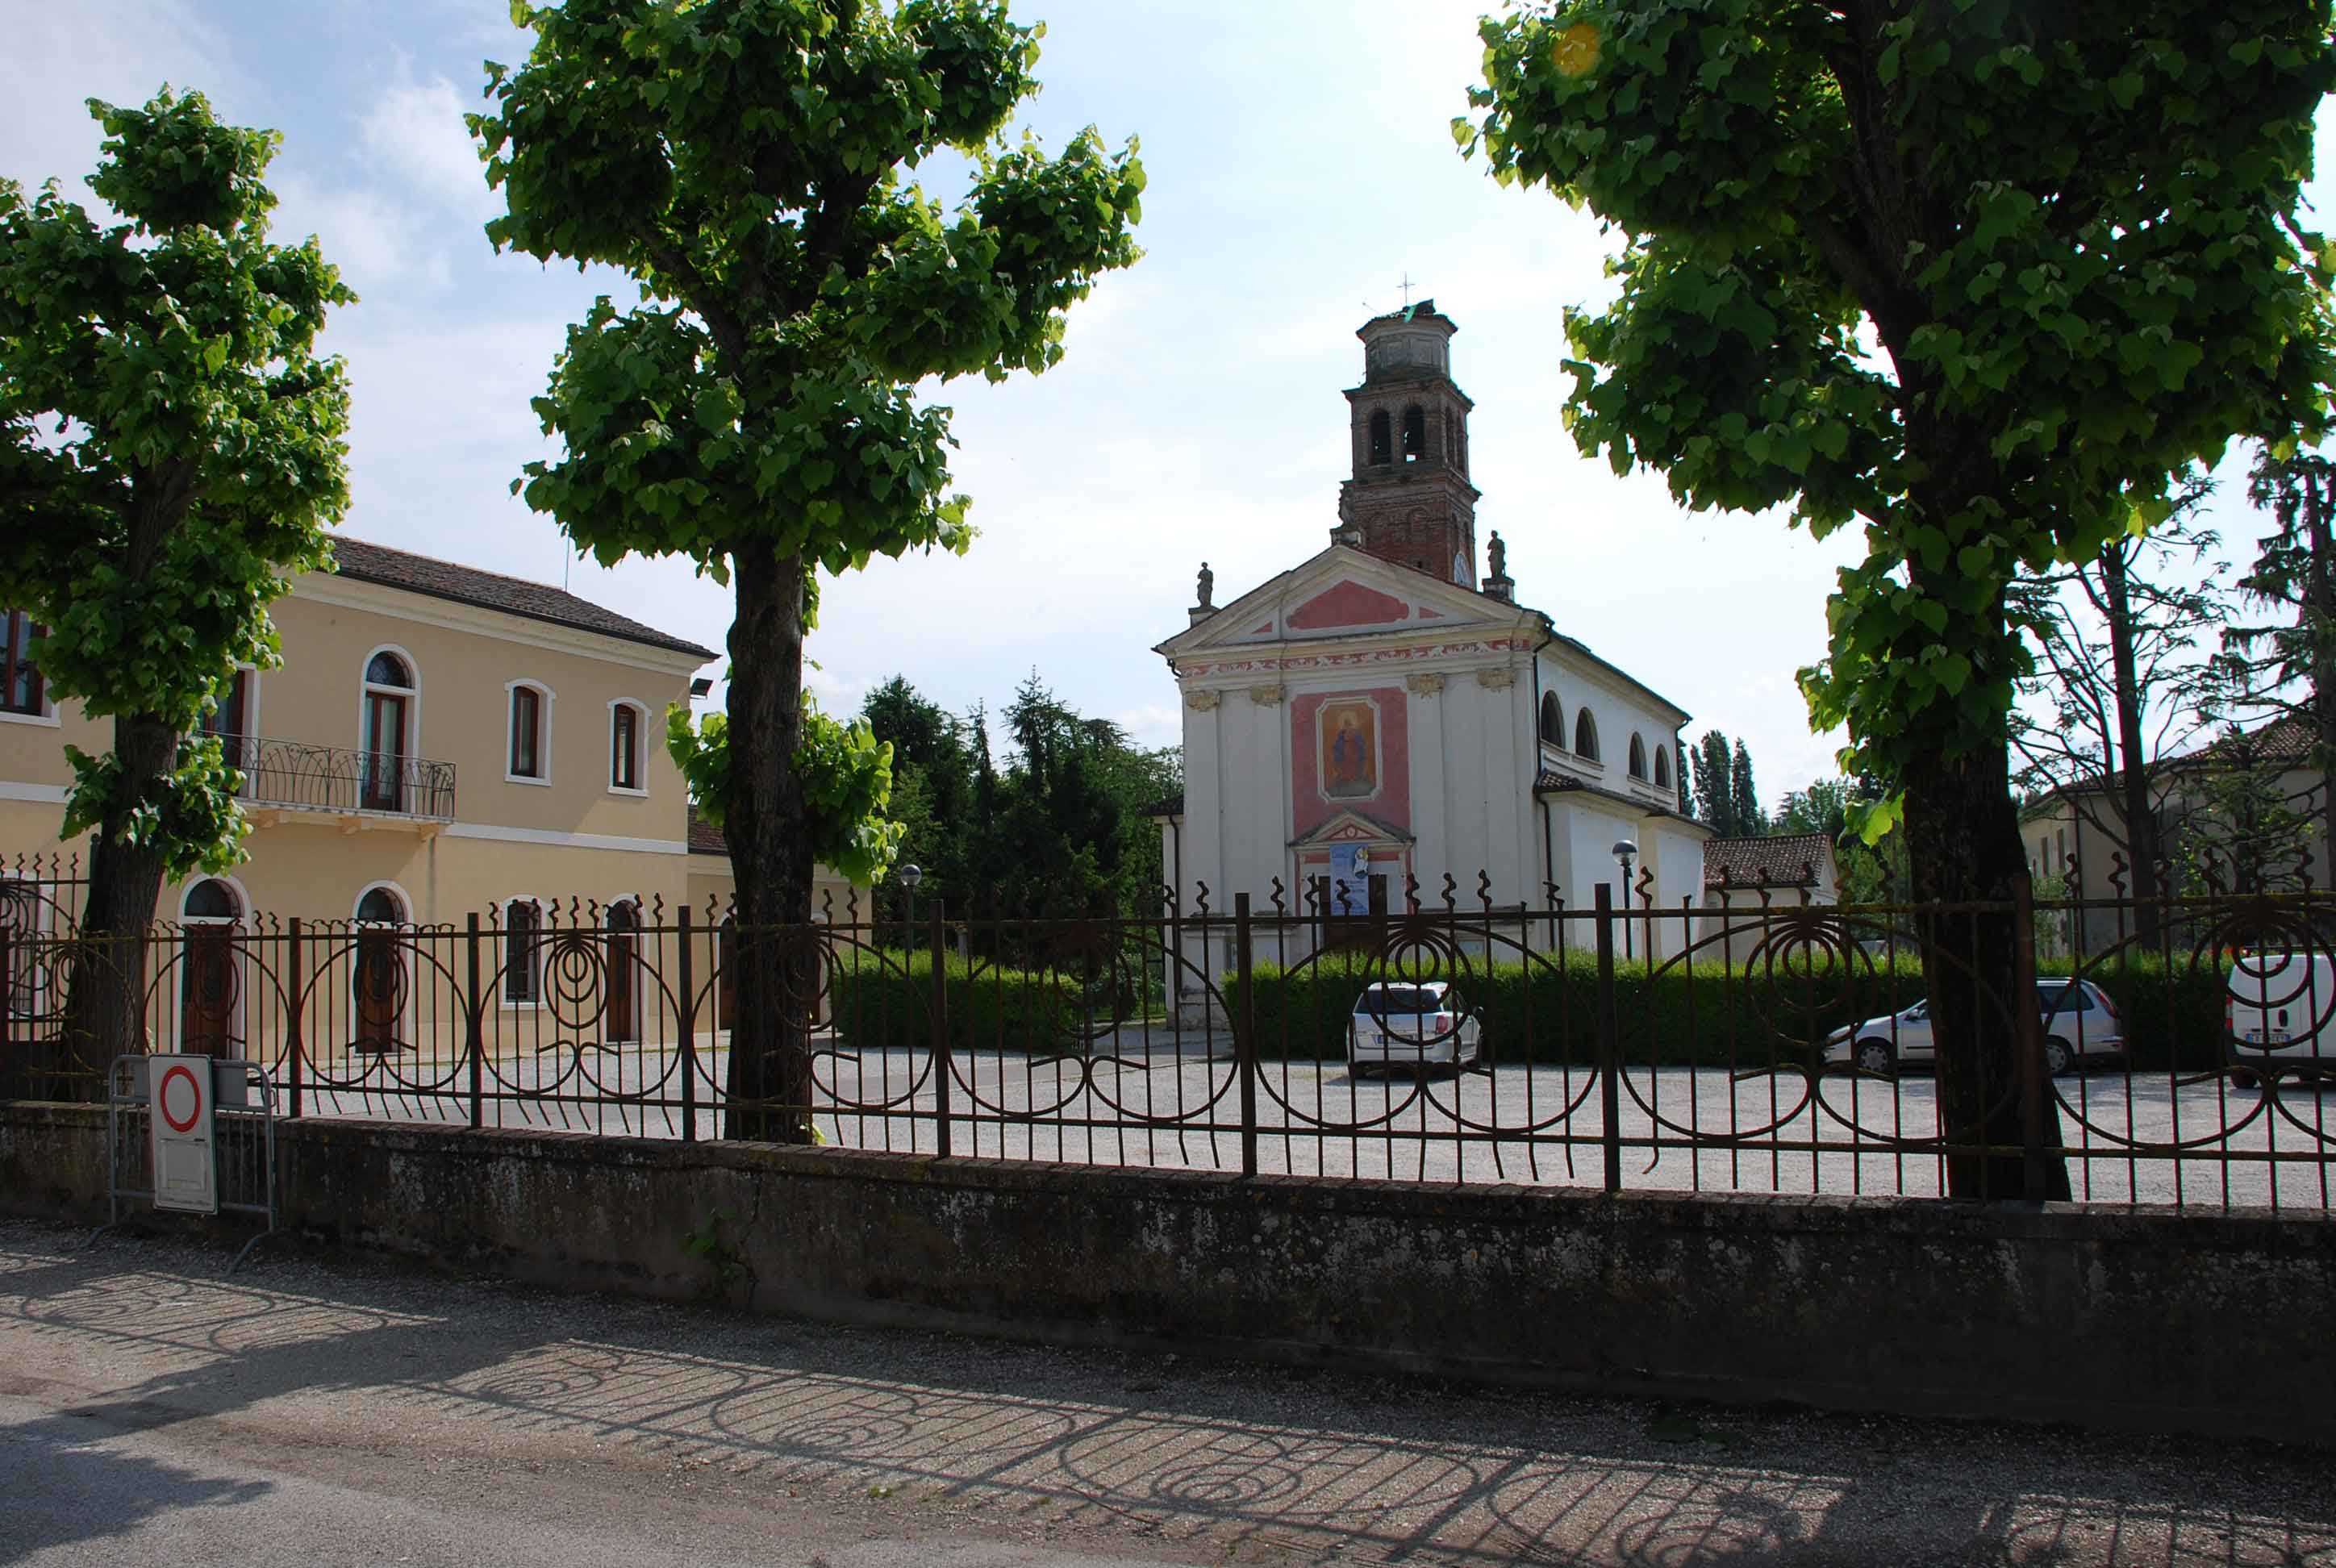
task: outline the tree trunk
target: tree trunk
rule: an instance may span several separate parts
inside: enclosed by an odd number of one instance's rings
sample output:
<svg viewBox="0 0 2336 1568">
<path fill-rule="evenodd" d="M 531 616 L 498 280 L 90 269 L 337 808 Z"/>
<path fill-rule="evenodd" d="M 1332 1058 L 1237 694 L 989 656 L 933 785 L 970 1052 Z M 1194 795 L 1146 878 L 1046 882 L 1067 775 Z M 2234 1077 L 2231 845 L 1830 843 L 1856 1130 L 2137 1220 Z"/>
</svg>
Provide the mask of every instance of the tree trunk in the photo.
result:
<svg viewBox="0 0 2336 1568">
<path fill-rule="evenodd" d="M 2000 905 L 2000 911 L 1931 910 L 1916 919 L 1937 1045 L 1935 1085 L 1945 1141 L 1966 1150 L 1947 1159 L 1947 1191 L 1953 1198 L 2068 1198 L 2065 1161 L 2050 1159 L 2042 1192 L 2027 1191 L 2019 1044 L 2039 1008 L 2032 966 L 2019 940 L 2017 916 L 2009 911 L 2026 872 L 2005 752 L 2000 745 L 1955 760 L 1929 753 L 1905 777 L 1905 823 L 1915 899 L 1922 905 Z M 2057 1106 L 2045 1106 L 2044 1137 L 2058 1145 Z"/>
<path fill-rule="evenodd" d="M 815 932 L 810 930 L 813 862 L 810 816 L 794 762 L 801 729 L 804 566 L 800 556 L 741 555 L 735 561 L 736 611 L 728 643 L 732 659 L 727 700 L 730 786 L 725 826 L 735 882 L 735 1015 L 730 1036 L 725 1137 L 788 1143 L 813 1142 L 811 1033 L 820 969 Z"/>
<path fill-rule="evenodd" d="M 2312 651 L 2312 703 L 2315 726 L 2319 768 L 2321 841 L 2315 857 L 2322 882 L 2336 877 L 2329 858 L 2336 850 L 2336 581 L 2331 581 L 2330 498 L 2330 474 L 2324 465 L 2312 465 L 2302 470 L 2307 558 L 2305 639 Z"/>
<path fill-rule="evenodd" d="M 2148 800 L 2148 783 L 2143 755 L 2143 725 L 2126 548 L 2119 542 L 2103 551 L 2102 563 L 2111 656 L 2120 769 L 2117 792 L 2135 908 L 2135 932 L 2144 950 L 2153 950 L 2158 942 L 2161 842 L 2158 822 Z"/>
<path fill-rule="evenodd" d="M 167 722 L 149 716 L 127 716 L 116 718 L 114 752 L 122 765 L 115 798 L 107 805 L 92 845 L 91 871 L 79 922 L 63 1029 L 54 1066 L 56 1097 L 102 1099 L 105 1075 L 116 1056 L 145 1052 L 149 1045 L 144 1026 L 149 938 L 165 872 L 162 852 L 127 842 L 132 813 L 151 794 L 151 783 L 169 773 L 181 738 Z"/>
</svg>

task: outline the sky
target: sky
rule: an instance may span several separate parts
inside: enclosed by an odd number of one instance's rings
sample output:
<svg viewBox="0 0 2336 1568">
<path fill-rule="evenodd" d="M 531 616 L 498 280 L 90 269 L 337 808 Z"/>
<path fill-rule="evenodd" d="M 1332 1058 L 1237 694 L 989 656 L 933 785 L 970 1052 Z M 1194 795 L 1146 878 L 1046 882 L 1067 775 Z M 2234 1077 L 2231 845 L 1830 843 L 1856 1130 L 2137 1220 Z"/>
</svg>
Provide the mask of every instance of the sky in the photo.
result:
<svg viewBox="0 0 2336 1568">
<path fill-rule="evenodd" d="M 887 560 L 825 585 L 808 682 L 829 711 L 844 712 L 896 673 L 949 708 L 1002 705 L 1032 671 L 1079 710 L 1117 720 L 1144 745 L 1175 745 L 1180 709 L 1156 643 L 1181 628 L 1204 559 L 1222 604 L 1325 546 L 1348 463 L 1346 389 L 1361 380 L 1361 322 L 1425 296 L 1457 323 L 1453 375 L 1476 404 L 1470 432 L 1480 541 L 1499 529 L 1520 599 L 1691 713 L 1690 736 L 1714 726 L 1747 741 L 1766 801 L 1831 774 L 1841 736 L 1811 735 L 1794 672 L 1824 654 L 1825 596 L 1862 544 L 1854 529 L 1818 542 L 1772 516 L 1685 511 L 1652 472 L 1621 476 L 1578 453 L 1562 425 L 1564 308 L 1611 297 L 1602 266 L 1617 241 L 1544 192 L 1504 190 L 1456 153 L 1449 125 L 1478 73 L 1477 3 L 1386 0 L 1205 5 L 1193 0 L 1023 0 L 1014 15 L 1047 24 L 1027 125 L 1053 147 L 1092 122 L 1113 143 L 1137 134 L 1148 176 L 1136 268 L 1109 277 L 1072 313 L 1064 362 L 1042 376 L 933 386 L 930 397 L 955 409 L 955 474 L 980 534 L 968 555 Z M 730 596 L 682 560 L 576 563 L 554 524 L 509 492 L 522 464 L 551 451 L 530 407 L 567 329 L 601 292 L 629 297 L 622 278 L 494 254 L 481 228 L 498 210 L 459 116 L 480 104 L 483 60 L 524 57 L 506 0 L 0 1 L 0 175 L 82 196 L 102 138 L 82 101 L 143 102 L 163 84 L 205 92 L 226 118 L 284 132 L 274 169 L 279 239 L 315 235 L 362 299 L 336 314 L 321 343 L 348 361 L 353 385 L 351 535 L 569 588 L 659 628 L 723 647 Z M 2227 552 L 2246 560 L 2261 524 L 2245 510 L 2234 457 L 2215 511 Z"/>
</svg>

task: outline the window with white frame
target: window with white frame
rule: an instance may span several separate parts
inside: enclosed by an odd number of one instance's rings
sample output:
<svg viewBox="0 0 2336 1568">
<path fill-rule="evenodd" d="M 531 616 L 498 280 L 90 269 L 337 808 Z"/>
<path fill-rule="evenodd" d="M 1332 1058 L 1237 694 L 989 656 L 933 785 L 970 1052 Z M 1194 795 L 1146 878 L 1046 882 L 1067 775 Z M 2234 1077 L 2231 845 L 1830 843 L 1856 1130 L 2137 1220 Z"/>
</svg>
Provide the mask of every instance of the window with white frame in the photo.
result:
<svg viewBox="0 0 2336 1568">
<path fill-rule="evenodd" d="M 611 706 L 610 716 L 609 789 L 637 793 L 644 790 L 641 750 L 644 726 L 644 711 L 636 705 L 620 701 Z"/>
<path fill-rule="evenodd" d="M 508 687 L 507 779 L 532 783 L 548 783 L 550 692 L 534 682 L 514 681 Z"/>
<path fill-rule="evenodd" d="M 540 945 L 542 920 L 540 907 L 533 899 L 513 899 L 504 908 L 505 955 L 502 990 L 505 1004 L 516 1006 L 533 1006 L 540 1000 Z"/>
<path fill-rule="evenodd" d="M 21 609 L 0 609 L 0 712 L 28 717 L 42 717 L 45 712 L 45 686 L 33 656 L 32 644 L 45 630 Z"/>
</svg>

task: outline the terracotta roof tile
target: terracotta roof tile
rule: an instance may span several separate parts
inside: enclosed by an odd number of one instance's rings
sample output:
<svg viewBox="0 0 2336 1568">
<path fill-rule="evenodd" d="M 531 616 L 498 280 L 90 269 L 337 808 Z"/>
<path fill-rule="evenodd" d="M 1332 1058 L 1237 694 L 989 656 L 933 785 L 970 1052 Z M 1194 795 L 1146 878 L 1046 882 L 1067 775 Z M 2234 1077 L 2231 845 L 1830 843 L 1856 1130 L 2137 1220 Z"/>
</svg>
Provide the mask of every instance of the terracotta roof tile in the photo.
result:
<svg viewBox="0 0 2336 1568">
<path fill-rule="evenodd" d="M 702 819 L 694 802 L 689 808 L 687 819 L 687 842 L 689 852 L 728 855 L 726 838 L 721 829 Z"/>
<path fill-rule="evenodd" d="M 1704 883 L 1707 890 L 1732 886 L 1808 887 L 1816 885 L 1829 846 L 1822 833 L 1741 838 L 1713 838 L 1704 844 Z"/>
<path fill-rule="evenodd" d="M 556 588 L 394 549 L 353 538 L 338 537 L 334 540 L 336 575 L 687 654 L 708 661 L 717 657 L 713 650 L 662 632 Z"/>
</svg>

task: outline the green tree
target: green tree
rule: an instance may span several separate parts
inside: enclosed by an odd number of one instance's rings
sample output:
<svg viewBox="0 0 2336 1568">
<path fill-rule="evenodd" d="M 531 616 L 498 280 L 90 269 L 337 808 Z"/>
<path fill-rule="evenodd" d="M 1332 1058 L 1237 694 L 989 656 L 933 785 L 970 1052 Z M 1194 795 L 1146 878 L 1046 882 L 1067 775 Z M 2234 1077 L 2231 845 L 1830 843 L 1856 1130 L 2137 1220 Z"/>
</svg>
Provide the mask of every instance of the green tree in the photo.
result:
<svg viewBox="0 0 2336 1568">
<path fill-rule="evenodd" d="M 146 931 L 163 881 L 237 864 L 247 826 L 234 800 L 242 780 L 216 738 L 198 733 L 240 665 L 274 666 L 278 648 L 268 609 L 297 575 L 329 561 L 326 533 L 346 507 L 347 387 L 341 362 L 314 353 L 328 307 L 354 300 L 311 239 L 293 248 L 269 242 L 267 170 L 281 141 L 276 132 L 222 124 L 201 94 L 164 91 L 140 110 L 89 102 L 108 136 L 90 187 L 121 219 L 104 225 L 50 182 L 28 203 L 20 187 L 0 180 L 0 600 L 46 626 L 33 655 L 49 694 L 114 722 L 113 748 L 102 757 L 68 750 L 74 774 L 63 833 L 94 833 L 81 932 L 105 943 L 108 958 L 82 967 L 70 1001 L 70 1034 L 99 1059 L 139 1043 Z"/>
<path fill-rule="evenodd" d="M 2327 0 L 2129 0 L 2113 6 L 1988 0 L 1543 0 L 1484 22 L 1485 82 L 1455 134 L 1504 180 L 1544 185 L 1624 233 L 1614 305 L 1567 315 L 1575 383 L 1565 416 L 1583 451 L 1663 471 L 1684 503 L 1755 512 L 1775 507 L 1820 536 L 1861 521 L 1866 557 L 1843 571 L 1829 609 L 1829 658 L 1802 675 L 1816 728 L 1847 727 L 1844 765 L 1889 787 L 1859 824 L 1874 836 L 1902 820 L 1923 900 L 2010 901 L 2026 874 L 2008 775 L 2006 718 L 2028 662 L 2006 603 L 2020 572 L 2090 558 L 2120 531 L 2163 519 L 2173 476 L 2239 434 L 2316 436 L 2324 420 L 2328 357 L 2318 333 L 2328 275 L 2298 218 L 2317 106 L 2333 81 Z M 1972 977 L 1933 996 L 1942 1122 L 1964 1146 L 2016 1147 L 2023 1135 L 2013 1076 L 2016 1008 L 1986 1001 L 2026 993 L 2012 918 L 1922 921 L 1931 971 Z M 2027 1192 L 2023 1161 L 1967 1153 L 1948 1161 L 1953 1193 Z M 2061 1168 L 2038 1170 L 2041 1197 L 2067 1192 Z"/>
<path fill-rule="evenodd" d="M 2224 629 L 2223 652 L 2215 662 L 2218 716 L 2252 720 L 2257 729 L 2275 721 L 2302 726 L 2311 736 L 2305 762 L 2319 780 L 2310 809 L 2319 819 L 2321 839 L 2336 844 L 2336 462 L 2319 453 L 2267 451 L 2260 456 L 2251 479 L 2250 498 L 2274 520 L 2253 562 L 2237 583 L 2244 599 L 2262 618 L 2244 619 Z"/>
<path fill-rule="evenodd" d="M 1729 766 L 1729 792 L 1734 815 L 1731 832 L 1737 836 L 1757 836 L 1767 832 L 1767 819 L 1759 803 L 1748 749 L 1739 736 L 1736 741 Z"/>
<path fill-rule="evenodd" d="M 2036 672 L 2020 689 L 2035 712 L 2015 707 L 2010 723 L 2017 784 L 2025 794 L 2055 794 L 2125 860 L 2123 883 L 2136 901 L 2133 928 L 2146 948 L 2156 940 L 2165 851 L 2159 820 L 2166 774 L 2158 764 L 2190 748 L 2211 719 L 2213 631 L 2230 618 L 2216 533 L 2195 520 L 2213 490 L 2210 478 L 2195 472 L 2184 479 L 2172 516 L 2147 534 L 2120 533 L 2088 560 L 2025 578 L 2012 589 L 2012 605 L 2035 649 Z"/>
<path fill-rule="evenodd" d="M 1692 765 L 1695 816 L 1720 836 L 1736 836 L 1734 826 L 1737 817 L 1733 797 L 1732 765 L 1728 737 L 1716 728 L 1706 733 L 1689 755 Z"/>
<path fill-rule="evenodd" d="M 515 0 L 513 18 L 537 34 L 525 65 L 487 65 L 492 112 L 469 120 L 508 211 L 487 226 L 498 248 L 620 268 L 639 285 L 641 304 L 623 310 L 605 297 L 571 331 L 537 410 L 561 453 L 525 470 L 525 498 L 606 564 L 629 554 L 683 555 L 735 589 L 726 717 L 729 776 L 726 829 L 738 890 L 737 1020 L 730 1052 L 731 1135 L 807 1139 L 811 1081 L 807 1021 L 784 998 L 809 993 L 803 944 L 779 930 L 808 920 L 815 826 L 800 751 L 805 594 L 814 567 L 836 573 L 912 550 L 967 548 L 966 498 L 948 492 L 949 411 L 915 401 L 920 380 L 1043 370 L 1060 358 L 1065 314 L 1103 271 L 1130 265 L 1143 176 L 1132 146 L 1114 157 L 1090 129 L 1051 157 L 1030 139 L 1007 147 L 1004 128 L 1035 84 L 1037 30 L 1013 25 L 995 0 L 908 0 L 897 5 L 810 0 L 587 0 L 535 8 Z M 973 164 L 969 194 L 948 212 L 903 174 L 952 148 Z"/>
</svg>

